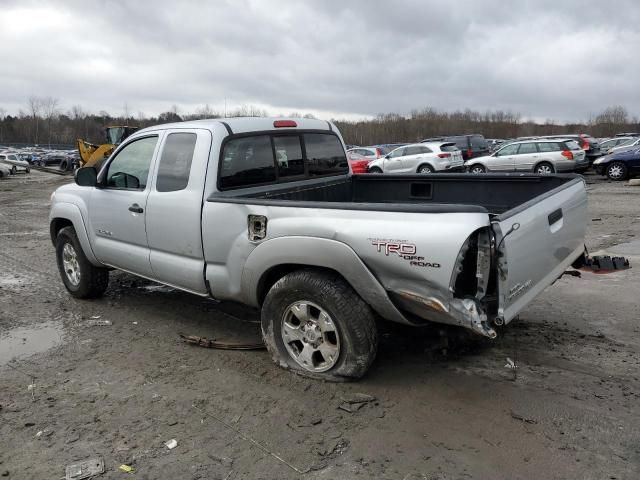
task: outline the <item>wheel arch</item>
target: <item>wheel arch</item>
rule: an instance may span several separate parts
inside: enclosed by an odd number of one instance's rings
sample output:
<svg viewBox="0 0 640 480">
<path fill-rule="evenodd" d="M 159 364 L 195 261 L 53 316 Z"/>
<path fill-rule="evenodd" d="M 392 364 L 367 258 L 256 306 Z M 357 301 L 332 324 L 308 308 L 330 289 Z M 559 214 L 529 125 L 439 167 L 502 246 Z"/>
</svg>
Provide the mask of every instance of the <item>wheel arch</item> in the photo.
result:
<svg viewBox="0 0 640 480">
<path fill-rule="evenodd" d="M 59 202 L 53 205 L 50 213 L 49 222 L 50 235 L 52 243 L 55 245 L 57 236 L 61 229 L 69 226 L 73 226 L 84 253 L 90 263 L 96 266 L 103 266 L 96 257 L 92 249 L 84 222 L 79 208 L 75 204 Z"/>
<path fill-rule="evenodd" d="M 269 289 L 281 278 L 287 274 L 297 270 L 310 268 L 338 273 L 382 318 L 397 322 L 411 324 L 394 305 L 389 298 L 384 288 L 352 249 L 344 243 L 329 239 L 306 237 L 280 237 L 263 243 L 256 247 L 247 259 L 242 274 L 242 290 L 245 294 L 245 300 L 255 306 L 260 306 Z"/>
<path fill-rule="evenodd" d="M 421 168 L 425 166 L 428 166 L 434 173 L 436 170 L 432 163 L 431 163 L 427 161 L 421 161 L 416 169 L 416 173 L 418 173 Z"/>
</svg>

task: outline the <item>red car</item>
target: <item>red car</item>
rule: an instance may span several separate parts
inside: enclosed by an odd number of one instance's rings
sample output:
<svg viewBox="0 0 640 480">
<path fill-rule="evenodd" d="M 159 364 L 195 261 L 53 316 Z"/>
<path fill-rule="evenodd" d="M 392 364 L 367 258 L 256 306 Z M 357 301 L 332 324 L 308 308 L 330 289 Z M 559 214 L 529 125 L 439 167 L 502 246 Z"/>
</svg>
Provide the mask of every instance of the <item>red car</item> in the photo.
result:
<svg viewBox="0 0 640 480">
<path fill-rule="evenodd" d="M 357 147 L 347 150 L 347 156 L 353 173 L 358 174 L 367 173 L 368 169 L 368 163 L 389 153 L 389 149 L 378 146 L 373 147 Z"/>
</svg>

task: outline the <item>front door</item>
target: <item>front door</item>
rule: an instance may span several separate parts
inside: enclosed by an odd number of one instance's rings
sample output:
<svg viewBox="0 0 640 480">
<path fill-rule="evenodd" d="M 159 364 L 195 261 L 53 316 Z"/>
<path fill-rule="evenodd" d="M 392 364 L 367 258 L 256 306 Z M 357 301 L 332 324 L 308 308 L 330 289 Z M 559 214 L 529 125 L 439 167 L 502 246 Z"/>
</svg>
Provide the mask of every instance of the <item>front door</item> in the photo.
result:
<svg viewBox="0 0 640 480">
<path fill-rule="evenodd" d="M 488 170 L 493 171 L 513 171 L 515 162 L 514 158 L 517 153 L 519 145 L 517 144 L 511 144 L 502 148 L 492 155 L 493 158 L 489 161 L 487 163 Z"/>
<path fill-rule="evenodd" d="M 384 173 L 400 173 L 403 169 L 403 161 L 402 157 L 406 148 L 404 147 L 399 147 L 391 152 L 384 160 Z"/>
<path fill-rule="evenodd" d="M 91 195 L 89 213 L 90 232 L 93 238 L 94 253 L 102 263 L 148 277 L 152 277 L 145 223 L 147 200 L 149 193 L 149 174 L 159 139 L 157 134 L 133 140 L 117 151 L 115 155 L 101 173 L 102 187 L 95 188 Z"/>
</svg>

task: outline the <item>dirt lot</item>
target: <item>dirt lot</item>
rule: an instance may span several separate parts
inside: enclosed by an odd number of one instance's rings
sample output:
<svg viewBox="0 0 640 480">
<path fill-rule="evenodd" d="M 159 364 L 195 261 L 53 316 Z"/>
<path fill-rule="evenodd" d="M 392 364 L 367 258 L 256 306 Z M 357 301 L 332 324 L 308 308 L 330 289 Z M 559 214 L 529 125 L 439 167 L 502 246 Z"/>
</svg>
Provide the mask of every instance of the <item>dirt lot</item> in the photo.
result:
<svg viewBox="0 0 640 480">
<path fill-rule="evenodd" d="M 386 327 L 378 357 L 370 373 L 358 383 L 326 384 L 292 375 L 271 364 L 266 351 L 221 351 L 186 345 L 177 333 L 195 334 L 223 340 L 256 341 L 259 337 L 258 313 L 232 304 L 219 304 L 150 283 L 126 274 L 113 273 L 106 297 L 96 301 L 76 301 L 66 293 L 58 276 L 47 224 L 49 193 L 69 179 L 39 172 L 0 181 L 0 474 L 4 478 L 63 479 L 66 465 L 98 455 L 104 458 L 106 470 L 98 479 L 127 478 L 118 468 L 122 463 L 132 466 L 138 479 L 346 478 L 441 479 L 634 479 L 640 476 L 640 281 L 634 270 L 605 275 L 583 274 L 583 279 L 563 278 L 545 292 L 493 343 L 448 331 Z M 623 252 L 640 263 L 640 187 L 608 183 L 589 176 L 591 220 L 588 235 L 589 248 Z M 351 413 L 338 408 L 344 399 L 360 392 L 376 398 Z M 179 445 L 171 451 L 163 443 L 175 438 Z M 93 326 L 95 320 L 111 320 L 111 326 Z M 516 371 L 505 367 L 508 357 L 518 365 Z"/>
</svg>

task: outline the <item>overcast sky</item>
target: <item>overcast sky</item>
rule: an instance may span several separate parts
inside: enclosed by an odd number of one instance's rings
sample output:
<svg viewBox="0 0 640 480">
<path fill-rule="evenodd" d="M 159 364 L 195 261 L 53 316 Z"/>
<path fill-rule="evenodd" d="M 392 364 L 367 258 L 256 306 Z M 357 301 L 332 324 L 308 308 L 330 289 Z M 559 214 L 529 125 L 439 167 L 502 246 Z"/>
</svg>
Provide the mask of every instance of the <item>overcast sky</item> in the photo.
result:
<svg viewBox="0 0 640 480">
<path fill-rule="evenodd" d="M 11 114 L 25 108 L 29 95 L 58 97 L 63 111 L 80 104 L 87 111 L 122 115 L 126 103 L 131 114 L 155 115 L 177 104 L 180 113 L 190 112 L 207 103 L 216 110 L 248 104 L 267 109 L 269 113 L 311 112 L 324 118 L 359 118 L 383 112 L 405 113 L 428 106 L 443 109 L 511 110 L 531 119 L 582 120 L 610 105 L 623 104 L 632 115 L 640 115 L 640 0 L 520 1 L 332 0 L 300 1 L 245 0 L 184 2 L 177 0 L 128 1 L 58 1 L 0 0 L 0 107 Z"/>
</svg>

